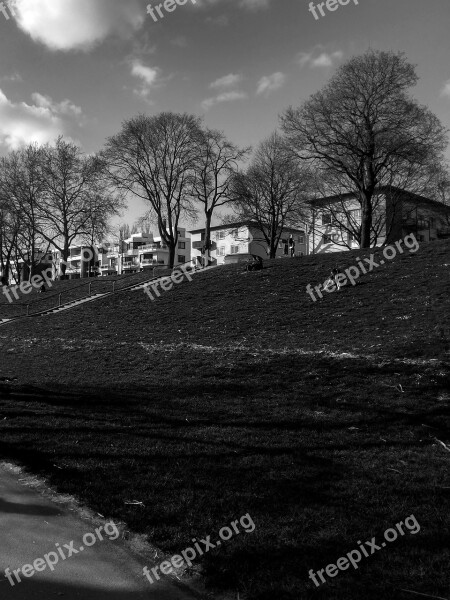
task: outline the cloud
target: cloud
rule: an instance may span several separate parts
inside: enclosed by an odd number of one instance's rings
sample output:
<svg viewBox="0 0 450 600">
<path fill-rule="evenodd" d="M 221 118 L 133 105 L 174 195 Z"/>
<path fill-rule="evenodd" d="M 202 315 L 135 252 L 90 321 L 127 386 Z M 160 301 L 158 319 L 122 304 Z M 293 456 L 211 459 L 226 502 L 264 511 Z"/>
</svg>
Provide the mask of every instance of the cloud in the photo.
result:
<svg viewBox="0 0 450 600">
<path fill-rule="evenodd" d="M 205 21 L 214 25 L 221 27 L 226 27 L 229 23 L 229 17 L 226 15 L 220 15 L 217 17 L 207 17 Z"/>
<path fill-rule="evenodd" d="M 236 74 L 231 73 L 216 80 L 210 84 L 210 88 L 216 89 L 217 88 L 223 88 L 232 87 L 239 84 L 243 79 L 242 75 Z"/>
<path fill-rule="evenodd" d="M 330 53 L 325 51 L 322 46 L 318 46 L 308 53 L 303 52 L 297 55 L 297 61 L 301 67 L 308 66 L 311 68 L 328 68 L 334 66 L 334 64 L 342 59 L 345 54 L 341 51 L 337 51 Z"/>
<path fill-rule="evenodd" d="M 445 83 L 440 95 L 446 97 L 450 97 L 450 80 L 449 80 Z"/>
<path fill-rule="evenodd" d="M 74 128 L 74 124 L 80 126 L 84 119 L 81 108 L 77 106 L 67 99 L 58 103 L 53 101 L 51 97 L 36 93 L 32 94 L 32 105 L 25 102 L 15 103 L 8 99 L 1 89 L 0 91 L 0 144 L 8 150 L 15 150 L 30 143 L 35 142 L 40 144 L 51 143 L 60 135 L 70 136 L 70 131 Z"/>
<path fill-rule="evenodd" d="M 23 78 L 22 77 L 19 73 L 16 72 L 10 75 L 0 76 L 0 81 L 19 82 L 23 82 Z"/>
<path fill-rule="evenodd" d="M 162 70 L 158 67 L 152 67 L 146 66 L 138 59 L 133 59 L 131 67 L 131 74 L 140 80 L 140 86 L 132 91 L 136 94 L 147 101 L 148 101 L 148 97 L 151 91 L 160 87 L 166 82 L 162 77 Z"/>
<path fill-rule="evenodd" d="M 269 7 L 271 0 L 239 0 L 238 6 L 245 9 L 255 11 L 253 10 L 265 9 Z M 203 7 L 208 6 L 212 6 L 217 5 L 223 1 L 221 0 L 196 0 L 196 6 Z"/>
<path fill-rule="evenodd" d="M 35 106 L 46 109 L 56 114 L 79 117 L 83 115 L 81 107 L 77 106 L 67 99 L 59 103 L 54 103 L 51 97 L 43 95 L 39 93 L 33 93 L 31 97 L 35 104 Z"/>
<path fill-rule="evenodd" d="M 269 0 L 241 0 L 240 5 L 241 6 L 248 9 L 253 10 L 264 9 L 269 7 Z"/>
<path fill-rule="evenodd" d="M 263 94 L 267 96 L 271 93 L 281 88 L 284 84 L 286 80 L 286 75 L 281 72 L 276 72 L 271 75 L 267 76 L 263 76 L 258 83 L 256 94 L 259 95 Z"/>
<path fill-rule="evenodd" d="M 188 42 L 186 37 L 182 35 L 180 35 L 171 40 L 171 44 L 178 47 L 182 48 L 186 48 L 188 46 Z"/>
<path fill-rule="evenodd" d="M 207 110 L 213 106 L 220 103 L 229 102 L 246 99 L 249 96 L 244 92 L 236 90 L 237 91 L 232 91 L 224 92 L 214 97 L 208 98 L 203 101 L 201 105 L 204 110 Z"/>
<path fill-rule="evenodd" d="M 137 0 L 69 0 L 15 0 L 16 19 L 20 28 L 34 40 L 43 44 L 52 50 L 59 51 L 81 50 L 87 51 L 110 35 L 115 34 L 127 37 L 142 26 L 146 18 L 143 7 Z"/>
</svg>

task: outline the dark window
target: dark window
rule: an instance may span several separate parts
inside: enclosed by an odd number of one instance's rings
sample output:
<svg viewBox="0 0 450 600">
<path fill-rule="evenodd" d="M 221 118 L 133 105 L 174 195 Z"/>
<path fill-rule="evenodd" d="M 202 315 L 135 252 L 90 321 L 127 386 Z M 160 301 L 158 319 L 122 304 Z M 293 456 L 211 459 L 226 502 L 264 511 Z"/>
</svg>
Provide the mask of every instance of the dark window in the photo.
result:
<svg viewBox="0 0 450 600">
<path fill-rule="evenodd" d="M 178 261 L 179 263 L 183 263 L 186 262 L 185 257 L 185 255 L 178 255 Z"/>
<path fill-rule="evenodd" d="M 331 224 L 332 220 L 332 216 L 331 213 L 323 213 L 322 216 L 322 225 L 326 225 Z"/>
</svg>

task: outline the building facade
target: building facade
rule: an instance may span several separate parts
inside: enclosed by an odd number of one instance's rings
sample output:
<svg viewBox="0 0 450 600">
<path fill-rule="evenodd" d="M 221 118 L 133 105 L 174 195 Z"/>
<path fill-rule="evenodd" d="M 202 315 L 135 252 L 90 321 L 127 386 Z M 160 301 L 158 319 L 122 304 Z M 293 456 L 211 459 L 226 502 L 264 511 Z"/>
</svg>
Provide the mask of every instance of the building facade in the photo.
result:
<svg viewBox="0 0 450 600">
<path fill-rule="evenodd" d="M 74 245 L 70 247 L 65 271 L 67 278 L 72 279 L 113 275 L 120 275 L 139 272 L 157 267 L 169 267 L 169 249 L 164 243 L 159 235 L 155 236 L 151 233 L 135 233 L 128 238 L 117 243 L 105 242 L 93 246 L 85 245 Z M 191 257 L 191 241 L 184 228 L 178 228 L 178 240 L 174 266 L 180 265 L 190 261 Z M 42 261 L 42 270 L 51 268 L 55 280 L 62 272 L 62 256 L 60 251 L 55 250 L 46 254 Z M 22 264 L 21 280 L 27 279 L 26 268 Z"/>
<path fill-rule="evenodd" d="M 373 205 L 372 247 L 392 243 L 414 232 L 418 242 L 427 242 L 450 237 L 450 207 L 439 202 L 397 188 L 382 188 L 375 194 Z M 312 254 L 332 252 L 341 252 L 347 249 L 359 249 L 359 233 L 361 225 L 361 207 L 354 194 L 344 194 L 310 201 L 311 215 L 308 236 L 309 247 Z"/>
<path fill-rule="evenodd" d="M 262 233 L 254 223 L 248 222 L 239 222 L 211 227 L 211 239 L 210 258 L 213 265 L 220 265 L 247 261 L 253 256 L 268 257 L 267 244 Z M 303 229 L 285 228 L 282 232 L 277 251 L 277 257 L 300 256 L 308 254 L 307 236 Z M 205 228 L 190 231 L 192 243 L 192 263 L 201 266 L 205 240 Z M 294 241 L 293 251 L 289 241 L 290 237 Z"/>
</svg>

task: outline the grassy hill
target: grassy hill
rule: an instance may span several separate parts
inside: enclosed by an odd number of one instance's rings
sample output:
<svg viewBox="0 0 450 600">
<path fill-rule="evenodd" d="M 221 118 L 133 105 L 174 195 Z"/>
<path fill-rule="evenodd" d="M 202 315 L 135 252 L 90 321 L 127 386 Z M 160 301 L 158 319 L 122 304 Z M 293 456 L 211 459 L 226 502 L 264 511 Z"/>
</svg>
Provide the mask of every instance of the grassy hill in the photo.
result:
<svg viewBox="0 0 450 600">
<path fill-rule="evenodd" d="M 47 291 L 41 295 L 38 288 L 32 288 L 29 293 L 24 293 L 19 286 L 13 286 L 0 288 L 0 318 L 9 318 L 26 315 L 28 304 L 30 315 L 56 307 L 59 302 L 59 294 L 63 304 L 71 302 L 92 294 L 105 293 L 113 291 L 113 282 L 116 291 L 122 290 L 126 287 L 146 281 L 152 277 L 153 270 L 130 274 L 87 279 L 59 280 L 53 281 L 50 287 L 46 284 Z M 160 270 L 156 274 L 164 274 L 164 271 Z"/>
<path fill-rule="evenodd" d="M 215 594 L 225 591 L 239 592 L 241 600 L 356 599 L 404 599 L 416 597 L 410 591 L 441 597 L 448 593 L 449 453 L 442 444 L 449 444 L 450 241 L 423 244 L 416 253 L 406 252 L 360 278 L 358 283 L 313 302 L 304 288 L 324 282 L 332 267 L 348 268 L 370 253 L 354 252 L 266 262 L 264 271 L 246 274 L 241 267 L 229 266 L 197 274 L 192 282 L 184 281 L 152 302 L 143 292 L 124 292 L 60 315 L 25 320 L 0 328 L 1 377 L 9 379 L 0 391 L 0 455 L 20 460 L 105 515 L 126 520 L 132 530 L 145 534 L 168 555 L 181 552 L 195 537 L 216 536 L 221 527 L 249 512 L 257 527 L 253 533 L 237 535 L 202 558 L 203 580 Z M 413 514 L 422 527 L 419 533 L 402 537 L 350 569 L 316 587 L 308 577 L 358 547 L 357 540 L 383 539 L 383 532 Z M 130 498 L 140 500 L 144 506 L 125 505 Z"/>
</svg>

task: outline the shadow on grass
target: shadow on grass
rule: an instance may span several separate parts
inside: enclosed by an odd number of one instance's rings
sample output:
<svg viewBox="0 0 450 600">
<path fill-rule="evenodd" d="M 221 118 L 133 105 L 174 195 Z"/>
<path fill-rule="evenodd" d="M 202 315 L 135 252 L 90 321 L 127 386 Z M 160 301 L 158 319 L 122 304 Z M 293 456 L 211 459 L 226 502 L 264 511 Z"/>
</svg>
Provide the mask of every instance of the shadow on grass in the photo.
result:
<svg viewBox="0 0 450 600">
<path fill-rule="evenodd" d="M 0 582 L 2 591 L 2 600 L 46 600 L 56 597 L 62 597 L 66 600 L 149 600 L 154 597 L 160 600 L 174 600 L 180 597 L 175 591 L 169 592 L 159 589 L 156 595 L 140 591 L 129 591 L 122 589 L 115 590 L 108 589 L 108 584 L 101 587 L 95 587 L 86 583 L 71 584 L 59 581 L 60 582 L 41 581 L 31 578 L 13 586 L 9 585 L 6 580 Z M 191 598 L 191 595 L 185 595 L 184 598 Z"/>
<path fill-rule="evenodd" d="M 407 588 L 412 566 L 423 560 L 422 551 L 426 545 L 431 563 L 421 570 L 424 589 L 439 591 L 444 575 L 437 566 L 444 556 L 441 532 L 446 494 L 437 484 L 443 481 L 446 466 L 434 450 L 435 436 L 445 442 L 450 436 L 447 402 L 438 399 L 448 388 L 448 372 L 442 367 L 400 364 L 370 365 L 368 361 L 285 355 L 281 356 L 242 355 L 242 360 L 225 361 L 226 369 L 208 362 L 196 367 L 194 378 L 189 367 L 189 352 L 179 352 L 156 373 L 148 385 L 118 385 L 113 392 L 97 385 L 78 390 L 66 385 L 8 387 L 10 394 L 0 402 L 1 455 L 20 460 L 35 471 L 46 475 L 61 491 L 74 494 L 97 511 L 125 521 L 132 530 L 148 535 L 155 544 L 171 554 L 181 551 L 194 536 L 207 535 L 248 512 L 258 525 L 253 535 L 242 535 L 203 558 L 206 580 L 215 589 L 240 590 L 242 596 L 257 600 L 315 598 L 354 600 L 396 597 L 391 590 L 400 582 Z M 368 561 L 356 576 L 343 574 L 330 586 L 312 589 L 306 575 L 310 568 L 322 568 L 352 549 L 360 536 L 368 538 L 414 512 L 436 543 L 434 547 L 418 536 L 397 548 L 390 546 L 392 560 L 382 578 L 374 561 Z M 125 503 L 135 499 L 143 503 L 139 508 Z"/>
</svg>

